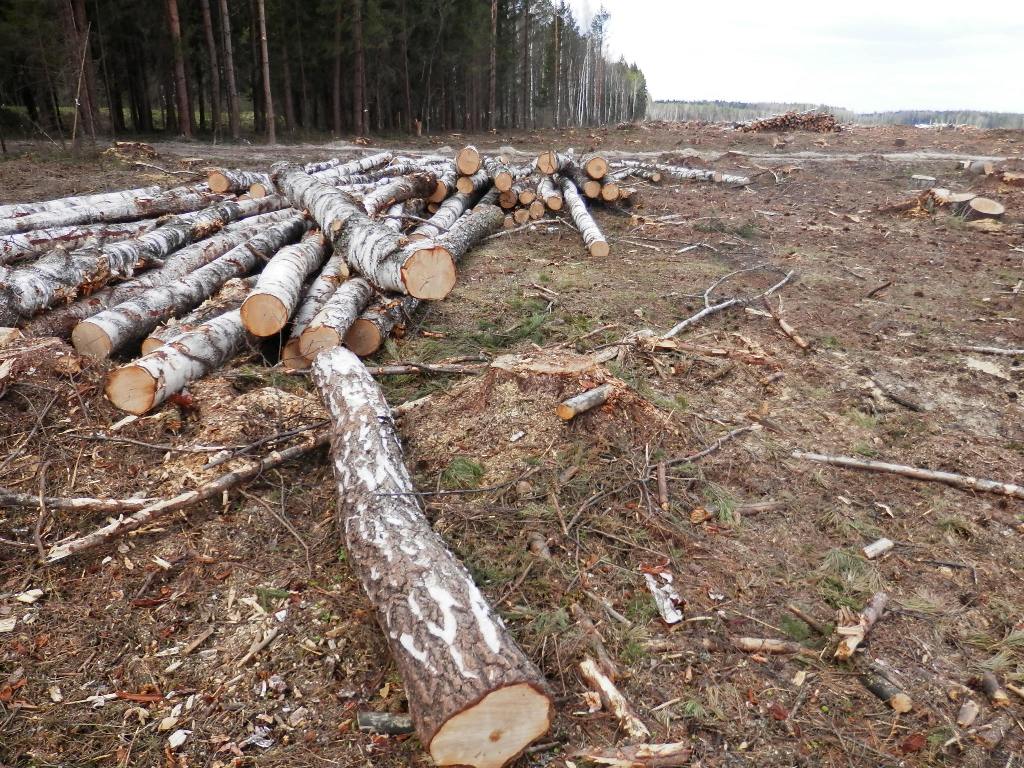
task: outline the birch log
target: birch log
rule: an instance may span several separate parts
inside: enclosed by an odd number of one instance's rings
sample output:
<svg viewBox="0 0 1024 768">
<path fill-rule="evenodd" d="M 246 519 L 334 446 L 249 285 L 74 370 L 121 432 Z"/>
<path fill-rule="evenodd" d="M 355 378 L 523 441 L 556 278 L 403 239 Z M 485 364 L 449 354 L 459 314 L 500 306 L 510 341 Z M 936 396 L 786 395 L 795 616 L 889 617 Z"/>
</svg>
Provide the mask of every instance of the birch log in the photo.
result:
<svg viewBox="0 0 1024 768">
<path fill-rule="evenodd" d="M 313 364 L 313 376 L 332 421 L 332 457 L 338 489 L 338 515 L 343 524 L 347 554 L 375 612 L 399 671 L 417 734 L 436 765 L 499 768 L 518 756 L 531 742 L 549 730 L 553 709 L 542 674 L 520 649 L 474 583 L 465 567 L 453 556 L 422 513 L 387 403 L 371 376 L 355 355 L 341 347 L 319 355 Z"/>
<path fill-rule="evenodd" d="M 142 415 L 184 389 L 187 385 L 221 366 L 237 354 L 248 344 L 255 343 L 255 339 L 246 333 L 237 309 L 217 317 L 185 334 L 172 343 L 139 358 L 130 364 L 116 369 L 109 374 L 105 386 L 105 395 L 114 406 L 133 414 Z"/>
<path fill-rule="evenodd" d="M 591 255 L 597 258 L 603 258 L 608 256 L 610 250 L 608 244 L 590 215 L 574 184 L 570 179 L 562 177 L 559 182 L 564 200 L 572 217 L 574 223 L 580 232 Z"/>
<path fill-rule="evenodd" d="M 435 171 L 437 178 L 435 188 L 429 196 L 427 201 L 439 203 L 445 200 L 455 188 L 458 178 L 458 172 L 453 162 L 436 167 Z"/>
<path fill-rule="evenodd" d="M 478 150 L 474 146 L 470 145 L 459 150 L 456 154 L 455 163 L 458 173 L 465 176 L 471 176 L 477 173 L 481 168 L 483 160 Z"/>
<path fill-rule="evenodd" d="M 659 183 L 662 179 L 662 175 L 660 171 L 655 168 L 649 167 L 642 165 L 634 165 L 630 164 L 623 169 L 626 175 L 655 183 Z"/>
<path fill-rule="evenodd" d="M 308 209 L 336 250 L 343 253 L 348 265 L 380 290 L 397 292 L 425 299 L 440 299 L 447 295 L 455 284 L 455 268 L 449 256 L 435 251 L 403 252 L 401 248 L 404 238 L 387 227 L 372 221 L 352 198 L 321 183 L 297 167 L 284 163 L 275 165 L 275 182 L 298 209 Z"/>
<path fill-rule="evenodd" d="M 352 278 L 341 285 L 327 301 L 302 333 L 299 340 L 299 352 L 306 360 L 313 361 L 317 354 L 327 349 L 341 346 L 348 330 L 366 308 L 374 294 L 372 286 L 362 278 Z"/>
<path fill-rule="evenodd" d="M 259 212 L 274 211 L 286 205 L 282 198 L 275 196 L 262 201 L 224 202 L 206 209 L 196 216 L 176 217 L 159 227 L 136 238 L 100 246 L 90 246 L 69 252 L 61 250 L 54 251 L 24 269 L 10 270 L 0 267 L 0 325 L 13 326 L 19 317 L 28 317 L 43 309 L 74 298 L 79 291 L 91 292 L 115 278 L 123 279 L 131 276 L 137 268 L 152 265 L 187 244 L 205 238 L 222 228 L 226 223 Z"/>
<path fill-rule="evenodd" d="M 39 212 L 16 218 L 0 220 L 0 236 L 27 232 L 32 230 L 84 224 L 127 221 L 195 211 L 223 200 L 223 196 L 195 186 L 181 186 L 155 194 L 95 203 Z"/>
<path fill-rule="evenodd" d="M 707 169 L 696 169 L 666 164 L 652 164 L 629 160 L 620 160 L 619 165 L 631 168 L 636 168 L 649 171 L 654 170 L 672 178 L 683 180 L 694 180 L 732 184 L 744 186 L 750 184 L 750 178 L 743 176 L 727 174 Z"/>
<path fill-rule="evenodd" d="M 133 298 L 152 287 L 171 283 L 219 257 L 252 237 L 262 229 L 292 215 L 292 211 L 278 211 L 251 217 L 228 225 L 219 233 L 181 249 L 170 256 L 159 269 L 147 271 L 127 281 L 103 288 L 66 306 L 57 308 L 38 316 L 24 326 L 25 333 L 32 336 L 53 336 L 68 338 L 77 323 L 111 307 Z"/>
<path fill-rule="evenodd" d="M 264 189 L 271 189 L 271 184 L 269 175 L 265 173 L 240 170 L 220 169 L 214 169 L 208 172 L 208 185 L 211 191 L 218 193 L 240 193 L 249 192 L 252 185 L 259 185 Z"/>
<path fill-rule="evenodd" d="M 563 204 L 563 200 L 559 186 L 551 176 L 545 175 L 540 177 L 537 187 L 537 193 L 543 201 L 547 208 L 553 211 L 561 210 Z"/>
<path fill-rule="evenodd" d="M 586 197 L 590 199 L 596 199 L 600 197 L 602 184 L 599 180 L 592 179 L 588 175 L 578 168 L 572 166 L 562 172 L 562 176 L 571 179 L 579 191 Z"/>
<path fill-rule="evenodd" d="M 574 166 L 574 157 L 571 151 L 562 154 L 552 150 L 541 153 L 538 157 L 535 164 L 537 170 L 542 174 L 548 175 L 565 172 Z"/>
<path fill-rule="evenodd" d="M 267 337 L 277 333 L 284 327 L 299 303 L 303 282 L 322 265 L 327 250 L 326 241 L 319 229 L 308 233 L 301 242 L 280 249 L 269 261 L 260 274 L 256 286 L 240 307 L 240 315 L 247 331 L 258 337 Z"/>
<path fill-rule="evenodd" d="M 159 224 L 159 220 L 145 220 L 137 222 L 79 225 L 38 230 L 0 237 L 0 266 L 24 257 L 42 254 L 56 248 L 72 250 L 88 244 L 100 244 L 118 241 L 138 236 L 155 228 Z"/>
<path fill-rule="evenodd" d="M 432 239 L 436 238 L 447 232 L 472 204 L 474 197 L 472 193 L 463 193 L 459 192 L 445 200 L 440 206 L 436 213 L 413 230 L 408 239 L 412 242 L 419 240 Z"/>
<path fill-rule="evenodd" d="M 308 367 L 309 361 L 302 356 L 299 350 L 299 342 L 303 331 L 307 328 L 309 323 L 333 294 L 341 283 L 350 275 L 342 254 L 334 252 L 316 278 L 310 283 L 292 320 L 290 335 L 281 352 L 281 362 L 287 370 L 296 370 Z"/>
<path fill-rule="evenodd" d="M 395 158 L 392 152 L 382 152 L 323 170 L 314 174 L 318 180 L 324 183 L 338 183 L 346 177 L 371 171 L 387 165 Z"/>
<path fill-rule="evenodd" d="M 77 325 L 72 333 L 72 343 L 80 354 L 95 358 L 103 358 L 143 338 L 162 321 L 168 318 L 185 314 L 211 296 L 229 279 L 244 276 L 287 244 L 299 238 L 310 224 L 300 213 L 294 213 L 292 217 L 261 232 L 222 256 L 171 284 L 151 288 L 131 300 L 99 313 Z"/>
<path fill-rule="evenodd" d="M 601 180 L 608 173 L 609 165 L 606 159 L 602 156 L 598 154 L 590 154 L 582 158 L 579 164 L 583 171 L 591 178 L 597 180 Z"/>
<path fill-rule="evenodd" d="M 0 206 L 0 219 L 11 218 L 18 218 L 46 211 L 56 211 L 136 199 L 142 197 L 152 197 L 159 194 L 163 190 L 158 184 L 148 187 L 99 193 L 81 196 L 73 196 L 45 201 L 7 204 Z"/>
<path fill-rule="evenodd" d="M 515 180 L 515 178 L 512 171 L 506 163 L 496 158 L 490 157 L 486 157 L 483 162 L 485 168 L 494 186 L 501 191 L 510 190 Z"/>
<path fill-rule="evenodd" d="M 481 191 L 491 184 L 491 177 L 485 169 L 483 169 L 470 176 L 461 176 L 457 179 L 456 186 L 457 191 L 464 194 L 471 194 Z"/>
<path fill-rule="evenodd" d="M 422 199 L 412 199 L 401 203 L 397 203 L 389 207 L 383 219 L 384 225 L 396 232 L 401 232 L 408 221 L 415 221 L 423 218 L 426 205 L 426 201 Z"/>
<path fill-rule="evenodd" d="M 185 316 L 158 327 L 141 342 L 141 353 L 145 355 L 177 340 L 185 334 L 193 331 L 200 326 L 227 312 L 239 309 L 256 284 L 257 277 L 239 278 L 228 280 L 216 294 Z"/>
<path fill-rule="evenodd" d="M 397 178 L 387 184 L 377 188 L 363 198 L 363 204 L 367 214 L 372 218 L 376 218 L 381 211 L 396 203 L 415 198 L 426 198 L 433 192 L 437 179 L 436 175 L 430 171 L 424 171 Z"/>
</svg>

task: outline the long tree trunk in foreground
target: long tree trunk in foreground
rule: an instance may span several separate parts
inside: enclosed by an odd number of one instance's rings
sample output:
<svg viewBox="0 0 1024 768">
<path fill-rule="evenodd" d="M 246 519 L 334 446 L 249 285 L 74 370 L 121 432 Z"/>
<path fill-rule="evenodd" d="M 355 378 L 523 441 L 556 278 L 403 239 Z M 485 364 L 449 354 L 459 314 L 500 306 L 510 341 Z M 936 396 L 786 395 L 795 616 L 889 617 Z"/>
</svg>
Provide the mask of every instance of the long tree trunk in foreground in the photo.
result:
<svg viewBox="0 0 1024 768">
<path fill-rule="evenodd" d="M 145 220 L 137 222 L 81 225 L 38 230 L 0 237 L 0 265 L 6 264 L 23 257 L 42 254 L 56 248 L 67 250 L 73 250 L 88 244 L 100 244 L 118 241 L 138 236 L 153 229 L 158 225 L 156 220 Z"/>
<path fill-rule="evenodd" d="M 84 288 L 90 290 L 101 287 L 115 277 L 128 278 L 141 266 L 151 265 L 186 244 L 206 238 L 228 222 L 240 218 L 248 211 L 274 210 L 282 205 L 281 199 L 276 197 L 264 201 L 226 202 L 206 209 L 195 216 L 179 217 L 136 238 L 98 247 L 88 247 L 69 252 L 55 251 L 26 268 L 12 271 L 0 269 L 0 325 L 12 325 L 18 317 L 28 317 L 43 309 L 72 298 Z"/>
<path fill-rule="evenodd" d="M 224 67 L 226 80 L 229 109 L 229 122 L 232 139 L 236 141 L 241 138 L 240 107 L 235 75 L 232 46 L 230 20 L 228 0 L 219 0 L 222 37 L 222 42 L 224 57 Z"/>
<path fill-rule="evenodd" d="M 355 355 L 341 347 L 319 355 L 313 364 L 313 376 L 332 420 L 332 456 L 338 488 L 338 516 L 342 520 L 349 560 L 360 579 L 400 671 L 417 734 L 436 764 L 500 768 L 550 728 L 552 705 L 542 675 L 520 649 L 474 583 L 465 567 L 453 556 L 422 513 L 388 406 L 375 382 Z"/>
<path fill-rule="evenodd" d="M 159 184 L 146 187 L 126 190 L 120 190 L 77 196 L 72 196 L 45 201 L 22 203 L 16 203 L 0 206 L 0 219 L 17 218 L 36 213 L 112 203 L 140 198 L 153 197 L 158 195 L 164 190 Z"/>
<path fill-rule="evenodd" d="M 424 198 L 431 195 L 436 185 L 436 177 L 434 173 L 429 171 L 424 171 L 397 178 L 388 184 L 378 188 L 364 197 L 363 204 L 367 214 L 372 218 L 376 218 L 382 211 L 396 203 L 415 198 Z"/>
<path fill-rule="evenodd" d="M 286 164 L 276 164 L 274 178 L 281 191 L 297 208 L 308 210 L 325 234 L 330 238 L 335 249 L 344 253 L 347 264 L 381 290 L 394 291 L 426 299 L 444 298 L 454 286 L 455 270 L 450 258 L 436 251 L 420 251 L 408 254 L 401 250 L 402 237 L 392 230 L 370 219 L 362 208 L 349 196 L 323 184 L 297 167 Z"/>
<path fill-rule="evenodd" d="M 299 350 L 300 337 L 310 322 L 350 273 L 342 254 L 334 252 L 317 277 L 310 283 L 298 308 L 293 316 L 290 335 L 281 352 L 281 360 L 286 369 L 293 370 L 307 367 L 309 362 L 301 354 Z"/>
<path fill-rule="evenodd" d="M 307 234 L 300 243 L 282 248 L 266 265 L 260 275 L 256 287 L 242 305 L 240 310 L 243 323 L 248 331 L 257 337 L 267 337 L 279 332 L 283 328 L 298 305 L 304 281 L 322 264 L 327 250 L 326 240 L 318 230 Z"/>
<path fill-rule="evenodd" d="M 267 140 L 269 144 L 276 144 L 276 124 L 270 77 L 270 68 L 266 25 L 265 0 L 256 0 L 258 15 L 258 31 L 260 44 L 263 90 L 263 102 L 266 116 Z"/>
<path fill-rule="evenodd" d="M 174 63 L 174 78 L 178 123 L 178 134 L 190 139 L 192 135 L 191 124 L 191 111 L 188 97 L 183 48 L 177 0 L 167 0 L 168 25 L 171 37 L 172 51 Z"/>
<path fill-rule="evenodd" d="M 66 306 L 53 309 L 35 318 L 23 327 L 29 336 L 56 336 L 68 339 L 77 323 L 102 311 L 134 298 L 152 287 L 174 283 L 183 276 L 214 260 L 254 236 L 262 229 L 293 215 L 291 210 L 261 214 L 226 226 L 221 232 L 181 249 L 170 256 L 159 269 L 150 270 L 124 282 L 98 290 Z M 246 201 L 243 205 L 258 201 Z"/>
<path fill-rule="evenodd" d="M 198 327 L 228 312 L 239 309 L 245 299 L 256 284 L 257 276 L 253 276 L 246 278 L 238 278 L 227 281 L 216 294 L 185 316 L 156 328 L 141 342 L 141 353 L 145 355 L 177 340 L 185 334 L 193 331 Z"/>
<path fill-rule="evenodd" d="M 77 325 L 72 334 L 72 341 L 79 354 L 102 359 L 144 337 L 162 321 L 170 317 L 184 315 L 214 294 L 227 280 L 246 275 L 259 263 L 266 260 L 287 244 L 299 238 L 310 223 L 296 212 L 293 217 L 262 232 L 210 263 L 185 276 L 173 284 L 152 288 L 131 300 L 99 313 Z"/>
<path fill-rule="evenodd" d="M 610 250 L 607 242 L 588 211 L 573 182 L 566 178 L 561 178 L 560 183 L 563 198 L 576 226 L 580 233 L 591 255 L 598 258 L 602 258 L 608 255 Z"/>
<path fill-rule="evenodd" d="M 211 81 L 210 91 L 211 95 L 212 121 L 214 138 L 216 139 L 220 136 L 221 122 L 221 97 L 220 74 L 211 14 L 209 0 L 200 0 L 200 5 L 204 35 L 207 52 Z"/>
<path fill-rule="evenodd" d="M 312 361 L 319 352 L 341 345 L 349 328 L 366 308 L 374 294 L 372 286 L 361 278 L 352 278 L 339 287 L 327 301 L 302 333 L 299 340 L 299 352 L 306 359 Z"/>
</svg>

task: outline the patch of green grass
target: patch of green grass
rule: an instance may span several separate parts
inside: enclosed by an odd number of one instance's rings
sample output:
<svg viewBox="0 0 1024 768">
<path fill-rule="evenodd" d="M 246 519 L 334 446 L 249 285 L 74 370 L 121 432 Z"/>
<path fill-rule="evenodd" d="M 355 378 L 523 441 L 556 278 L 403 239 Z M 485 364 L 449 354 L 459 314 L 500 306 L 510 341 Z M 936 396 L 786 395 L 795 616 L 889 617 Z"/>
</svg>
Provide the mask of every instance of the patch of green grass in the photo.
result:
<svg viewBox="0 0 1024 768">
<path fill-rule="evenodd" d="M 700 720 L 705 719 L 708 714 L 707 710 L 702 702 L 698 699 L 690 699 L 680 704 L 680 710 L 683 717 Z"/>
<path fill-rule="evenodd" d="M 818 343 L 821 347 L 829 349 L 842 349 L 843 347 L 838 338 L 832 335 L 829 335 L 821 338 Z"/>
<path fill-rule="evenodd" d="M 485 473 L 485 469 L 482 464 L 464 456 L 454 457 L 441 475 L 441 483 L 445 489 L 464 489 L 478 487 Z"/>
<path fill-rule="evenodd" d="M 974 534 L 973 529 L 969 522 L 958 516 L 947 516 L 938 520 L 937 527 L 944 532 L 963 538 L 972 538 Z"/>
<path fill-rule="evenodd" d="M 648 622 L 655 618 L 658 614 L 658 610 L 652 595 L 645 590 L 634 594 L 625 605 L 623 611 L 627 618 L 637 623 L 643 624 Z"/>
<path fill-rule="evenodd" d="M 854 550 L 839 548 L 833 548 L 826 553 L 821 566 L 816 571 L 819 592 L 824 600 L 834 607 L 846 606 L 859 609 L 865 599 L 882 588 L 883 581 L 874 564 L 865 560 Z"/>
<path fill-rule="evenodd" d="M 789 614 L 784 614 L 779 621 L 779 626 L 789 637 L 798 642 L 802 642 L 808 639 L 811 635 L 811 629 L 805 622 Z"/>
<path fill-rule="evenodd" d="M 867 414 L 857 409 L 851 409 L 846 412 L 847 418 L 859 427 L 867 429 L 872 429 L 878 425 L 878 418 L 873 415 Z"/>
<path fill-rule="evenodd" d="M 269 612 L 274 609 L 276 601 L 287 598 L 290 594 L 287 590 L 270 587 L 256 587 L 256 591 L 257 600 L 262 608 Z"/>
<path fill-rule="evenodd" d="M 879 455 L 878 451 L 871 444 L 864 441 L 859 441 L 853 445 L 853 451 L 858 454 L 870 458 L 875 457 Z"/>
<path fill-rule="evenodd" d="M 625 640 L 619 655 L 622 662 L 630 667 L 634 666 L 648 657 L 649 653 L 645 645 L 641 642 L 632 638 Z"/>
<path fill-rule="evenodd" d="M 720 523 L 731 526 L 739 525 L 740 519 L 735 510 L 738 505 L 736 498 L 725 488 L 715 483 L 708 483 L 705 487 L 703 492 L 706 508 L 713 511 Z"/>
</svg>

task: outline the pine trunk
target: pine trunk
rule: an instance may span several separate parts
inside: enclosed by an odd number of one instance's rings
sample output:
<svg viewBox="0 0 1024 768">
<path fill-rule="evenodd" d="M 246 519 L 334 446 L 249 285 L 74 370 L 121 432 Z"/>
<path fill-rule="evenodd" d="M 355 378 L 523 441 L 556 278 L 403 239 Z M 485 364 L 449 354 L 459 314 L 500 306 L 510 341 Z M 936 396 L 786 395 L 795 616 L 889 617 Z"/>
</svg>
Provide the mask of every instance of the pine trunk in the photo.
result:
<svg viewBox="0 0 1024 768">
<path fill-rule="evenodd" d="M 200 6 L 204 33 L 204 37 L 207 50 L 211 82 L 210 88 L 213 134 L 215 139 L 219 138 L 221 127 L 221 93 L 220 74 L 211 14 L 209 0 L 200 0 Z"/>
<path fill-rule="evenodd" d="M 313 364 L 313 375 L 332 420 L 332 453 L 339 495 L 338 516 L 343 520 L 348 558 L 361 581 L 399 669 L 417 733 L 436 764 L 498 768 L 514 758 L 551 726 L 552 706 L 542 675 L 516 644 L 472 580 L 467 570 L 449 551 L 420 510 L 388 406 L 372 377 L 352 353 L 340 348 L 321 354 Z"/>
<path fill-rule="evenodd" d="M 335 5 L 333 53 L 334 53 L 332 90 L 333 126 L 333 131 L 336 136 L 340 135 L 342 131 L 341 77 L 342 68 L 341 29 L 342 14 L 341 5 L 342 0 L 334 0 Z"/>
<path fill-rule="evenodd" d="M 290 218 L 265 230 L 208 264 L 186 275 L 173 284 L 151 288 L 131 300 L 99 313 L 77 325 L 72 333 L 72 342 L 79 354 L 95 358 L 104 358 L 143 338 L 165 319 L 186 314 L 214 294 L 230 279 L 244 276 L 287 244 L 299 238 L 308 226 L 308 221 L 297 213 Z"/>
<path fill-rule="evenodd" d="M 353 99 L 353 122 L 354 130 L 357 136 L 362 136 L 368 134 L 368 126 L 366 121 L 365 98 L 365 57 L 363 39 L 362 8 L 362 0 L 352 0 L 353 10 L 353 28 L 352 32 L 354 48 Z"/>
<path fill-rule="evenodd" d="M 232 139 L 238 141 L 241 137 L 240 109 L 233 57 L 228 0 L 220 0 L 220 14 L 223 43 L 224 62 L 229 110 L 229 122 Z"/>
<path fill-rule="evenodd" d="M 192 135 L 191 124 L 191 112 L 188 97 L 183 48 L 177 0 L 166 0 L 168 19 L 168 24 L 171 40 L 174 65 L 174 79 L 179 135 L 190 139 Z"/>
<path fill-rule="evenodd" d="M 256 0 L 260 47 L 263 90 L 263 104 L 265 112 L 267 139 L 269 144 L 276 144 L 276 121 L 272 95 L 266 21 L 265 4 L 264 0 Z"/>
<path fill-rule="evenodd" d="M 267 337 L 279 332 L 285 325 L 298 305 L 304 281 L 322 265 L 327 249 L 325 239 L 319 231 L 309 232 L 300 243 L 282 248 L 270 260 L 261 272 L 256 286 L 242 305 L 240 311 L 243 322 L 249 332 L 258 337 Z"/>
<path fill-rule="evenodd" d="M 221 289 L 209 299 L 187 315 L 156 328 L 141 342 L 141 353 L 146 355 L 181 338 L 185 334 L 195 330 L 200 326 L 227 312 L 237 310 L 256 283 L 257 278 L 253 276 L 245 279 L 234 279 L 227 281 Z"/>
<path fill-rule="evenodd" d="M 498 47 L 497 32 L 498 0 L 491 0 L 491 26 L 490 35 L 491 39 L 489 71 L 489 96 L 488 119 L 488 129 L 492 132 L 496 130 L 496 55 Z"/>
<path fill-rule="evenodd" d="M 306 360 L 313 361 L 321 351 L 342 345 L 345 335 L 351 326 L 366 308 L 374 294 L 372 286 L 361 278 L 352 278 L 341 285 L 327 301 L 302 333 L 299 340 L 299 352 Z"/>
<path fill-rule="evenodd" d="M 575 225 L 580 232 L 586 246 L 593 257 L 603 258 L 609 254 L 609 247 L 578 193 L 575 184 L 569 179 L 563 177 L 560 181 L 563 198 Z"/>
</svg>

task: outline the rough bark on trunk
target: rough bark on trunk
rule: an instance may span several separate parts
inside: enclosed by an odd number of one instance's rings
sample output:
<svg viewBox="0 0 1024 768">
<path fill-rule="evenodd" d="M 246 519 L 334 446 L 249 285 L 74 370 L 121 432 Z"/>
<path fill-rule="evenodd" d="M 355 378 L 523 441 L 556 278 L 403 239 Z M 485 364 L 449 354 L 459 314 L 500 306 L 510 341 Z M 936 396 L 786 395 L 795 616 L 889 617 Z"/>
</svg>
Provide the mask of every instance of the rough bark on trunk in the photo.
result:
<svg viewBox="0 0 1024 768">
<path fill-rule="evenodd" d="M 156 328 L 141 342 L 141 353 L 145 355 L 175 341 L 185 334 L 221 315 L 239 308 L 256 283 L 257 276 L 246 278 L 238 278 L 227 281 L 216 294 L 185 316 L 171 321 Z"/>
<path fill-rule="evenodd" d="M 397 178 L 385 185 L 377 188 L 363 198 L 363 204 L 367 214 L 372 218 L 376 218 L 381 211 L 396 203 L 415 198 L 427 198 L 433 191 L 436 184 L 436 175 L 430 171 L 424 171 Z"/>
<path fill-rule="evenodd" d="M 79 196 L 73 196 L 38 202 L 16 203 L 0 206 L 0 219 L 17 218 L 46 211 L 57 211 L 66 209 L 107 204 L 144 197 L 152 197 L 160 194 L 164 189 L 158 185 L 126 190 L 113 191 Z"/>
<path fill-rule="evenodd" d="M 540 177 L 537 188 L 537 192 L 545 204 L 550 210 L 555 211 L 561 210 L 563 203 L 563 199 L 559 187 L 551 176 L 544 175 Z"/>
<path fill-rule="evenodd" d="M 497 31 L 498 0 L 491 0 L 491 26 L 490 33 L 491 41 L 489 67 L 488 122 L 488 130 L 495 131 L 496 127 L 496 53 L 498 48 Z"/>
<path fill-rule="evenodd" d="M 243 323 L 249 332 L 258 337 L 267 337 L 279 332 L 286 324 L 299 303 L 303 283 L 323 262 L 327 247 L 322 233 L 317 230 L 307 234 L 300 243 L 282 248 L 270 260 L 261 272 L 256 286 L 241 306 L 240 312 Z"/>
<path fill-rule="evenodd" d="M 224 65 L 227 87 L 229 110 L 229 122 L 232 139 L 236 141 L 241 138 L 240 110 L 233 58 L 228 0 L 220 0 L 219 4 L 224 57 Z"/>
<path fill-rule="evenodd" d="M 268 190 L 272 189 L 272 184 L 267 173 L 247 171 L 238 169 L 221 169 L 209 170 L 207 183 L 211 191 L 218 193 L 230 192 L 235 194 L 250 192 L 252 185 L 261 185 L 261 189 Z"/>
<path fill-rule="evenodd" d="M 349 271 L 342 254 L 335 251 L 326 263 L 318 276 L 310 283 L 292 320 L 289 338 L 282 349 L 281 360 L 286 369 L 293 370 L 308 367 L 309 361 L 304 358 L 299 351 L 299 339 L 309 323 L 338 288 L 349 277 Z"/>
<path fill-rule="evenodd" d="M 579 231 L 591 255 L 600 258 L 606 257 L 609 253 L 609 247 L 600 230 L 595 223 L 578 193 L 575 185 L 570 179 L 561 178 L 560 183 L 563 199 L 568 208 L 574 223 Z"/>
<path fill-rule="evenodd" d="M 187 138 L 191 138 L 191 113 L 188 96 L 184 59 L 183 45 L 182 41 L 177 0 L 167 0 L 168 24 L 171 38 L 174 67 L 173 71 L 175 88 L 178 124 L 178 133 Z"/>
<path fill-rule="evenodd" d="M 260 262 L 268 259 L 281 248 L 301 236 L 310 223 L 297 212 L 289 219 L 265 230 L 208 264 L 188 274 L 175 283 L 150 289 L 131 300 L 99 313 L 77 325 L 72 333 L 72 343 L 80 354 L 96 358 L 103 358 L 144 337 L 162 321 L 174 316 L 182 316 L 213 295 L 227 280 L 246 275 Z"/>
<path fill-rule="evenodd" d="M 436 238 L 448 231 L 471 205 L 473 201 L 473 195 L 459 192 L 445 200 L 427 222 L 421 224 L 409 235 L 409 240 L 413 241 Z"/>
<path fill-rule="evenodd" d="M 366 123 L 365 100 L 365 56 L 363 40 L 362 0 L 352 0 L 353 11 L 352 18 L 352 37 L 354 45 L 354 51 L 353 62 L 354 66 L 353 79 L 353 124 L 356 136 L 363 136 L 369 131 Z"/>
<path fill-rule="evenodd" d="M 383 168 L 394 160 L 394 154 L 390 152 L 381 152 L 342 164 L 330 167 L 318 172 L 309 172 L 319 181 L 326 184 L 335 184 L 344 183 L 348 177 Z"/>
<path fill-rule="evenodd" d="M 307 360 L 312 361 L 321 351 L 341 345 L 349 328 L 366 308 L 374 294 L 372 286 L 361 278 L 352 278 L 341 285 L 327 301 L 302 333 L 299 342 L 299 353 Z"/>
<path fill-rule="evenodd" d="M 443 299 L 454 287 L 455 271 L 450 257 L 433 251 L 408 254 L 401 251 L 402 237 L 389 228 L 372 221 L 351 197 L 323 184 L 297 167 L 283 163 L 275 166 L 275 182 L 296 208 L 308 210 L 337 250 L 344 253 L 347 264 L 380 290 L 404 293 L 423 299 Z"/>
<path fill-rule="evenodd" d="M 108 242 L 114 242 L 138 236 L 159 226 L 156 220 L 146 220 L 138 222 L 84 225 L 29 231 L 31 232 L 0 237 L 0 266 L 24 257 L 42 254 L 56 248 L 67 250 L 73 250 L 88 244 L 102 244 Z"/>
<path fill-rule="evenodd" d="M 261 59 L 261 65 L 263 88 L 263 101 L 266 117 L 267 140 L 269 144 L 276 144 L 276 124 L 270 77 L 270 69 L 266 25 L 265 0 L 256 0 Z"/>
<path fill-rule="evenodd" d="M 383 224 L 396 232 L 401 232 L 409 221 L 414 221 L 422 218 L 426 207 L 426 202 L 422 199 L 413 199 L 392 205 L 387 211 L 383 219 Z"/>
<path fill-rule="evenodd" d="M 220 74 L 211 14 L 209 0 L 200 0 L 200 6 L 211 79 L 211 99 L 213 132 L 215 139 L 220 136 L 221 122 L 221 97 Z"/>
<path fill-rule="evenodd" d="M 338 347 L 317 357 L 313 364 L 313 375 L 332 420 L 332 454 L 339 495 L 338 513 L 343 525 L 349 559 L 376 613 L 400 672 L 417 733 L 436 764 L 500 768 L 551 727 L 552 706 L 542 675 L 516 644 L 472 580 L 467 570 L 450 552 L 422 513 L 404 459 L 388 406 L 368 371 L 350 351 Z"/>
<path fill-rule="evenodd" d="M 143 195 L 39 212 L 16 218 L 0 220 L 0 236 L 27 232 L 38 229 L 85 224 L 117 222 L 195 211 L 222 200 L 223 196 L 210 192 L 203 186 L 183 186 L 165 190 L 153 195 Z"/>
<path fill-rule="evenodd" d="M 262 229 L 292 215 L 292 211 L 279 211 L 259 215 L 227 226 L 219 233 L 181 249 L 170 256 L 161 267 L 140 274 L 130 280 L 99 290 L 66 306 L 54 309 L 39 316 L 24 326 L 26 334 L 36 337 L 49 336 L 68 338 L 76 324 L 104 310 L 129 300 L 155 286 L 170 284 L 192 271 L 212 261 L 252 237 Z"/>
</svg>

